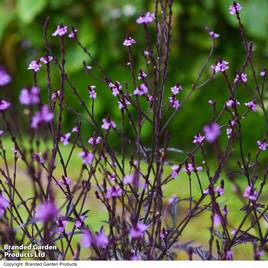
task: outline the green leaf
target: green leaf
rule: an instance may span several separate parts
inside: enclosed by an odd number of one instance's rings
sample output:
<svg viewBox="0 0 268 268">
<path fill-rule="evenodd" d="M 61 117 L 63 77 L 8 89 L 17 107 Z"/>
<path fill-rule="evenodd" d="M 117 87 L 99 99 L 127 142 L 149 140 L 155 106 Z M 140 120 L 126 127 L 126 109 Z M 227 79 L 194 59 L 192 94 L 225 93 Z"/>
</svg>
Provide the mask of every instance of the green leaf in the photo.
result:
<svg viewBox="0 0 268 268">
<path fill-rule="evenodd" d="M 47 0 L 17 0 L 16 10 L 17 12 L 18 17 L 20 18 L 22 22 L 27 23 L 29 23 L 33 21 L 36 16 L 42 12 L 45 7 L 47 3 Z"/>
<path fill-rule="evenodd" d="M 0 39 L 1 39 L 6 28 L 10 22 L 13 18 L 13 12 L 9 10 L 5 9 L 5 8 L 1 3 L 0 8 L 0 19 L 1 17 L 0 24 Z"/>
</svg>

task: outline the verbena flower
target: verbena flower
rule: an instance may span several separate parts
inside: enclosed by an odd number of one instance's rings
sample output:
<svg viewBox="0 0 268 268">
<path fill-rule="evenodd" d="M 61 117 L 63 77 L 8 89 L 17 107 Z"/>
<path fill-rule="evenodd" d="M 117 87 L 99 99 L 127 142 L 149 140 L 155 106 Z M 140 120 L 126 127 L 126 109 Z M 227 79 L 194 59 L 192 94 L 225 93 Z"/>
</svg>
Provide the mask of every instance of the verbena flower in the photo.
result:
<svg viewBox="0 0 268 268">
<path fill-rule="evenodd" d="M 144 232 L 148 229 L 148 226 L 143 223 L 139 222 L 138 223 L 132 226 L 129 232 L 129 235 L 131 239 L 137 239 L 143 236 Z"/>
<path fill-rule="evenodd" d="M 262 141 L 258 140 L 257 143 L 259 150 L 264 151 L 267 149 L 268 144 L 264 141 Z"/>
<path fill-rule="evenodd" d="M 107 118 L 103 118 L 105 119 L 102 119 L 103 125 L 102 123 L 102 128 L 106 130 L 108 130 L 112 128 L 115 129 L 116 127 L 115 121 L 114 123 L 111 119 Z"/>
<path fill-rule="evenodd" d="M 250 110 L 254 112 L 258 111 L 257 110 L 257 106 L 255 101 L 251 101 L 246 103 L 245 102 L 245 106 Z"/>
<path fill-rule="evenodd" d="M 69 38 L 72 39 L 76 38 L 78 30 L 75 28 L 72 29 L 72 30 L 68 35 Z"/>
<path fill-rule="evenodd" d="M 25 88 L 21 90 L 19 98 L 20 103 L 24 105 L 34 105 L 39 103 L 40 101 L 40 96 L 39 98 L 40 91 L 38 87 L 32 87 L 31 89 L 27 89 Z"/>
<path fill-rule="evenodd" d="M 225 259 L 228 260 L 233 260 L 233 254 L 231 250 L 230 250 L 226 252 Z"/>
<path fill-rule="evenodd" d="M 254 201 L 256 200 L 258 196 L 258 192 L 254 190 L 254 188 L 250 186 L 247 186 L 243 194 L 244 197 L 250 200 Z"/>
<path fill-rule="evenodd" d="M 123 182 L 125 185 L 130 184 L 132 184 L 134 180 L 134 175 L 133 174 L 129 174 L 127 175 L 123 178 Z"/>
<path fill-rule="evenodd" d="M 205 137 L 199 133 L 198 134 L 194 136 L 193 143 L 196 144 L 200 144 L 204 141 Z"/>
<path fill-rule="evenodd" d="M 64 231 L 65 233 L 66 224 L 67 226 L 68 222 L 67 220 L 58 219 L 56 222 L 56 232 L 59 234 L 63 233 Z"/>
<path fill-rule="evenodd" d="M 78 152 L 78 156 L 82 158 L 83 159 L 83 163 L 87 165 L 91 165 L 93 161 L 94 157 L 93 153 L 84 151 L 79 153 Z"/>
<path fill-rule="evenodd" d="M 175 95 L 171 95 L 173 96 L 169 97 L 169 102 L 170 106 L 176 110 L 178 110 L 181 106 L 179 100 L 177 100 Z"/>
<path fill-rule="evenodd" d="M 113 186 L 108 189 L 107 188 L 106 197 L 108 199 L 119 197 L 121 196 L 123 192 L 121 188 L 118 186 Z"/>
<path fill-rule="evenodd" d="M 0 137 L 4 135 L 5 131 L 4 133 L 4 130 L 0 130 Z"/>
<path fill-rule="evenodd" d="M 179 166 L 178 165 L 174 165 L 173 167 L 172 165 L 172 170 L 171 177 L 175 179 L 178 175 L 179 170 Z"/>
<path fill-rule="evenodd" d="M 136 20 L 137 24 L 148 24 L 154 21 L 155 17 L 155 14 L 150 12 L 146 12 L 143 16 L 141 16 Z"/>
<path fill-rule="evenodd" d="M 64 176 L 61 181 L 62 186 L 63 185 L 67 185 L 70 186 L 71 184 L 71 178 L 68 176 Z"/>
<path fill-rule="evenodd" d="M 225 102 L 225 106 L 228 107 L 233 107 L 241 105 L 240 104 L 240 102 L 233 98 L 230 98 L 229 100 Z"/>
<path fill-rule="evenodd" d="M 92 244 L 93 237 L 91 233 L 88 229 L 84 229 L 82 232 L 82 236 L 81 243 L 84 247 L 89 248 L 93 245 Z"/>
<path fill-rule="evenodd" d="M 6 210 L 9 205 L 9 201 L 0 193 L 0 220 L 1 218 L 4 214 Z"/>
<path fill-rule="evenodd" d="M 213 216 L 213 223 L 215 227 L 218 227 L 221 223 L 221 218 L 219 214 L 215 213 Z"/>
<path fill-rule="evenodd" d="M 124 96 L 123 98 L 122 98 L 118 101 L 118 105 L 120 110 L 123 110 L 127 108 L 127 106 L 131 104 Z"/>
<path fill-rule="evenodd" d="M 210 35 L 212 39 L 217 39 L 220 35 L 216 33 L 213 31 L 209 31 L 209 35 Z"/>
<path fill-rule="evenodd" d="M 37 153 L 34 153 L 33 156 L 33 160 L 36 161 L 42 165 L 45 163 L 45 159 L 43 157 L 41 152 Z"/>
<path fill-rule="evenodd" d="M 207 125 L 203 128 L 203 129 L 205 136 L 206 140 L 210 143 L 212 143 L 219 137 L 220 133 L 220 126 L 216 123 L 214 121 L 214 123 Z"/>
<path fill-rule="evenodd" d="M 12 79 L 11 77 L 3 67 L 0 67 L 0 86 L 4 86 L 10 83 Z"/>
<path fill-rule="evenodd" d="M 30 70 L 34 70 L 32 71 L 37 72 L 41 69 L 41 65 L 39 61 L 34 60 L 29 64 L 27 69 Z"/>
<path fill-rule="evenodd" d="M 99 232 L 97 232 L 94 238 L 94 241 L 97 247 L 102 248 L 106 248 L 109 242 L 108 238 L 105 233 L 102 227 Z"/>
<path fill-rule="evenodd" d="M 168 203 L 169 205 L 173 205 L 176 204 L 179 200 L 179 198 L 175 195 L 171 195 L 173 196 L 169 198 Z"/>
<path fill-rule="evenodd" d="M 63 144 L 64 146 L 68 145 L 70 140 L 71 134 L 72 133 L 67 133 L 62 135 L 61 134 L 60 140 Z"/>
<path fill-rule="evenodd" d="M 242 8 L 240 4 L 236 2 L 232 4 L 233 5 L 230 5 L 229 9 L 229 13 L 232 15 L 236 15 L 234 14 L 239 13 L 239 10 L 240 12 Z"/>
<path fill-rule="evenodd" d="M 177 95 L 181 90 L 182 92 L 182 86 L 179 84 L 174 85 L 176 86 L 171 87 L 171 91 L 173 95 Z"/>
<path fill-rule="evenodd" d="M 7 101 L 2 99 L 1 101 L 0 99 L 0 111 L 4 111 L 10 107 L 10 103 Z"/>
<path fill-rule="evenodd" d="M 123 45 L 129 47 L 137 43 L 136 42 L 132 37 L 128 37 L 124 40 Z"/>
<path fill-rule="evenodd" d="M 45 64 L 47 64 L 53 60 L 53 56 L 47 55 L 45 56 L 40 58 L 40 61 L 44 63 Z"/>
<path fill-rule="evenodd" d="M 147 75 L 144 71 L 140 70 L 138 74 L 138 80 L 144 80 L 147 76 Z"/>
<path fill-rule="evenodd" d="M 231 129 L 233 128 L 227 128 L 226 130 L 226 134 L 229 140 L 232 136 L 233 130 Z"/>
<path fill-rule="evenodd" d="M 120 82 L 116 81 L 114 83 L 110 82 L 109 85 L 110 89 L 112 90 L 112 94 L 115 96 L 118 96 L 121 90 L 122 90 L 122 86 L 121 86 Z"/>
<path fill-rule="evenodd" d="M 266 69 L 262 69 L 260 73 L 260 76 L 263 78 L 265 78 L 267 74 L 267 73 Z"/>
<path fill-rule="evenodd" d="M 66 35 L 66 34 L 68 30 L 67 26 L 62 25 L 58 25 L 56 30 L 52 33 L 52 36 L 62 36 Z"/>
<path fill-rule="evenodd" d="M 148 93 L 148 89 L 146 85 L 145 84 L 141 84 L 141 85 L 137 87 L 134 91 L 134 95 L 141 96 L 142 96 Z"/>
<path fill-rule="evenodd" d="M 101 141 L 101 137 L 94 135 L 88 140 L 88 143 L 95 146 L 96 145 L 100 143 Z"/>
<path fill-rule="evenodd" d="M 38 126 L 42 123 L 47 123 L 51 121 L 54 117 L 53 113 L 50 112 L 48 107 L 47 105 L 43 105 L 39 111 L 35 113 L 32 119 L 31 126 L 33 128 L 38 128 Z"/>
<path fill-rule="evenodd" d="M 182 171 L 187 173 L 189 174 L 193 172 L 203 171 L 202 170 L 204 169 L 200 166 L 195 167 L 193 163 L 188 163 L 184 166 L 186 167 L 182 169 Z"/>
<path fill-rule="evenodd" d="M 235 79 L 234 78 L 234 83 L 236 83 L 240 82 L 245 84 L 245 82 L 246 84 L 248 80 L 247 78 L 247 74 L 245 73 L 237 73 Z"/>
<path fill-rule="evenodd" d="M 49 221 L 55 220 L 55 219 L 57 216 L 59 211 L 58 210 L 54 203 L 55 202 L 49 201 L 45 201 L 37 208 L 35 218 L 38 221 L 46 222 Z"/>
<path fill-rule="evenodd" d="M 229 62 L 223 60 L 219 60 L 216 64 L 211 66 L 211 70 L 212 69 L 214 74 L 218 73 L 219 72 L 225 72 L 228 68 L 229 70 Z"/>
<path fill-rule="evenodd" d="M 95 88 L 95 86 L 89 86 L 88 89 L 89 93 L 89 97 L 94 100 L 96 99 L 97 95 Z"/>
</svg>

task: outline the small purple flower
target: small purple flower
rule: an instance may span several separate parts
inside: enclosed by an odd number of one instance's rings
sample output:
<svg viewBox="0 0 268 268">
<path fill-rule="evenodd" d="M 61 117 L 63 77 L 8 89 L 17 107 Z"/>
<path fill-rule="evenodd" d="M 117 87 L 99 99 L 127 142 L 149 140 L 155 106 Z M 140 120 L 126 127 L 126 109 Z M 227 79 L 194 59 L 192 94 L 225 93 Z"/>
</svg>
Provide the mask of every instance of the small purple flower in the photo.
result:
<svg viewBox="0 0 268 268">
<path fill-rule="evenodd" d="M 124 98 L 122 98 L 118 101 L 118 105 L 120 110 L 123 110 L 127 108 L 127 106 L 131 104 L 127 99 L 123 97 Z"/>
<path fill-rule="evenodd" d="M 235 99 L 231 98 L 229 100 L 225 102 L 225 106 L 228 107 L 233 107 L 241 105 L 240 104 L 240 102 Z"/>
<path fill-rule="evenodd" d="M 67 133 L 62 135 L 61 134 L 60 140 L 63 144 L 64 146 L 68 145 L 70 140 L 71 134 L 72 133 Z"/>
<path fill-rule="evenodd" d="M 38 128 L 39 124 L 43 123 L 47 123 L 51 121 L 54 117 L 53 113 L 50 112 L 48 107 L 47 105 L 43 105 L 39 111 L 35 113 L 32 119 L 31 126 L 33 128 Z"/>
<path fill-rule="evenodd" d="M 101 137 L 94 135 L 88 140 L 88 143 L 94 146 L 100 143 L 101 141 Z"/>
<path fill-rule="evenodd" d="M 219 214 L 215 213 L 213 216 L 213 223 L 215 227 L 218 227 L 221 223 L 221 218 Z"/>
<path fill-rule="evenodd" d="M 169 102 L 170 106 L 176 110 L 178 110 L 181 106 L 179 100 L 177 100 L 175 95 L 171 95 L 173 96 L 169 97 Z"/>
<path fill-rule="evenodd" d="M 109 242 L 108 238 L 105 233 L 103 229 L 101 228 L 99 232 L 96 233 L 94 241 L 97 247 L 104 248 L 106 248 Z"/>
<path fill-rule="evenodd" d="M 138 74 L 138 80 L 142 80 L 143 81 L 147 76 L 147 75 L 144 71 L 140 70 Z"/>
<path fill-rule="evenodd" d="M 145 84 L 141 84 L 141 85 L 137 87 L 134 91 L 134 95 L 141 96 L 142 96 L 148 93 L 148 89 L 146 85 Z"/>
<path fill-rule="evenodd" d="M 182 92 L 182 86 L 179 84 L 174 85 L 176 86 L 171 87 L 171 91 L 173 95 L 177 95 L 181 90 Z"/>
<path fill-rule="evenodd" d="M 93 161 L 94 157 L 94 154 L 90 152 L 83 151 L 83 152 L 78 153 L 78 156 L 82 158 L 83 159 L 83 163 L 87 165 L 91 165 Z"/>
<path fill-rule="evenodd" d="M 250 186 L 247 186 L 243 194 L 244 197 L 250 200 L 254 201 L 256 200 L 258 196 L 258 192 L 254 190 L 254 188 Z"/>
<path fill-rule="evenodd" d="M 45 201 L 37 208 L 35 218 L 38 221 L 46 222 L 48 221 L 55 220 L 55 219 L 57 216 L 59 211 L 58 210 L 54 203 L 55 202 L 49 201 Z"/>
<path fill-rule="evenodd" d="M 256 112 L 257 108 L 256 102 L 255 101 L 251 101 L 246 103 L 245 102 L 245 106 L 250 110 L 254 112 Z"/>
<path fill-rule="evenodd" d="M 67 32 L 68 31 L 67 26 L 59 25 L 58 25 L 56 30 L 52 33 L 52 36 L 64 36 Z"/>
<path fill-rule="evenodd" d="M 83 224 L 85 219 L 86 219 L 86 216 L 84 215 L 80 216 L 79 217 L 75 222 L 75 226 L 76 228 L 80 228 Z"/>
<path fill-rule="evenodd" d="M 22 89 L 20 94 L 19 99 L 20 103 L 24 105 L 34 105 L 39 103 L 40 101 L 39 92 L 40 92 L 39 88 L 35 87 L 30 88 L 32 89 L 25 89 L 27 88 Z"/>
<path fill-rule="evenodd" d="M 136 20 L 137 24 L 148 24 L 154 21 L 155 17 L 155 14 L 150 12 L 146 12 L 143 16 L 141 16 Z"/>
<path fill-rule="evenodd" d="M 107 189 L 106 196 L 107 200 L 108 199 L 119 197 L 121 196 L 123 192 L 121 188 L 118 186 L 112 186 L 111 188 Z"/>
<path fill-rule="evenodd" d="M 232 15 L 236 15 L 234 14 L 239 13 L 239 10 L 240 12 L 242 8 L 240 4 L 236 2 L 235 1 L 232 5 L 230 5 L 229 9 L 229 13 Z"/>
<path fill-rule="evenodd" d="M 193 172 L 195 172 L 202 171 L 204 169 L 200 166 L 196 167 L 191 163 L 188 163 L 184 166 L 186 167 L 182 169 L 182 171 L 187 173 L 189 174 Z"/>
<path fill-rule="evenodd" d="M 33 160 L 36 161 L 42 165 L 45 163 L 45 159 L 43 157 L 41 152 L 37 153 L 34 153 L 33 156 Z"/>
<path fill-rule="evenodd" d="M 60 185 L 66 185 L 70 186 L 71 184 L 71 178 L 68 176 L 64 177 L 63 177 L 60 183 L 62 184 Z"/>
<path fill-rule="evenodd" d="M 56 231 L 59 235 L 60 234 L 64 232 L 65 232 L 65 228 L 68 223 L 68 221 L 60 219 L 59 218 L 56 222 L 57 226 Z"/>
<path fill-rule="evenodd" d="M 73 28 L 71 32 L 69 33 L 68 37 L 71 39 L 75 39 L 78 31 L 76 28 Z"/>
<path fill-rule="evenodd" d="M 53 56 L 47 55 L 45 56 L 40 58 L 40 61 L 44 63 L 45 64 L 47 64 L 53 60 Z"/>
<path fill-rule="evenodd" d="M 108 130 L 112 128 L 115 129 L 116 127 L 115 121 L 114 123 L 111 119 L 107 118 L 103 118 L 105 119 L 102 119 L 103 125 L 102 123 L 102 128 L 106 130 Z"/>
<path fill-rule="evenodd" d="M 247 74 L 243 73 L 237 73 L 235 79 L 234 78 L 234 83 L 236 83 L 240 82 L 245 84 L 246 82 L 247 84 L 248 79 L 247 78 Z"/>
<path fill-rule="evenodd" d="M 134 180 L 134 176 L 131 174 L 129 174 L 125 176 L 123 180 L 124 185 L 131 184 L 132 184 Z"/>
<path fill-rule="evenodd" d="M 229 140 L 232 136 L 233 130 L 231 129 L 233 128 L 227 128 L 226 130 L 226 134 Z"/>
<path fill-rule="evenodd" d="M 200 144 L 204 141 L 205 137 L 199 133 L 198 134 L 194 136 L 193 143 L 196 144 Z"/>
<path fill-rule="evenodd" d="M 112 93 L 114 96 L 118 96 L 120 92 L 122 89 L 122 88 L 121 84 L 117 81 L 113 83 L 111 82 L 109 83 L 109 87 L 112 91 Z"/>
<path fill-rule="evenodd" d="M 171 177 L 175 179 L 178 175 L 179 170 L 179 166 L 178 165 L 174 165 L 173 167 L 172 165 L 172 170 Z"/>
<path fill-rule="evenodd" d="M 260 76 L 263 78 L 265 78 L 267 74 L 267 73 L 266 69 L 262 69 L 260 73 Z"/>
<path fill-rule="evenodd" d="M 203 129 L 205 136 L 206 140 L 210 143 L 212 143 L 219 137 L 220 133 L 220 126 L 216 123 L 215 122 L 209 125 L 206 125 Z"/>
<path fill-rule="evenodd" d="M 220 35 L 216 33 L 213 31 L 209 31 L 209 35 L 210 35 L 212 39 L 217 39 Z"/>
<path fill-rule="evenodd" d="M 0 111 L 4 111 L 10 107 L 10 103 L 9 102 L 4 100 L 0 100 Z"/>
<path fill-rule="evenodd" d="M 72 132 L 74 133 L 78 133 L 79 130 L 77 126 L 76 126 L 72 128 Z"/>
<path fill-rule="evenodd" d="M 132 37 L 128 37 L 124 40 L 123 45 L 129 47 L 137 43 L 136 42 Z"/>
<path fill-rule="evenodd" d="M 171 195 L 173 196 L 169 198 L 168 203 L 169 205 L 173 205 L 176 204 L 179 200 L 179 198 L 175 195 Z"/>
<path fill-rule="evenodd" d="M 85 248 L 90 248 L 92 246 L 93 238 L 92 234 L 88 229 L 84 229 L 82 232 L 82 236 L 81 243 Z"/>
<path fill-rule="evenodd" d="M 134 224 L 130 230 L 129 235 L 131 239 L 137 239 L 143 236 L 144 232 L 148 229 L 148 226 L 143 223 L 139 222 L 135 225 Z"/>
<path fill-rule="evenodd" d="M 38 72 L 40 70 L 41 66 L 40 62 L 35 60 L 33 60 L 29 65 L 27 69 L 29 70 L 33 70 L 34 72 Z"/>
<path fill-rule="evenodd" d="M 211 68 L 212 69 L 214 74 L 218 73 L 219 72 L 225 72 L 228 68 L 229 70 L 229 62 L 223 60 L 219 60 L 216 64 L 217 65 L 212 65 Z"/>
<path fill-rule="evenodd" d="M 95 90 L 95 86 L 89 86 L 88 89 L 89 93 L 89 97 L 94 100 L 96 99 L 97 95 L 96 91 Z"/>
<path fill-rule="evenodd" d="M 259 150 L 264 151 L 267 149 L 268 144 L 264 141 L 262 141 L 258 140 L 257 143 L 257 144 L 259 148 Z"/>
<path fill-rule="evenodd" d="M 1 194 L 0 195 L 0 219 L 4 214 L 6 209 L 9 205 L 9 201 Z"/>
<path fill-rule="evenodd" d="M 5 131 L 0 129 L 0 137 L 4 135 L 5 132 L 3 132 Z"/>
<path fill-rule="evenodd" d="M 11 82 L 12 78 L 11 80 L 11 77 L 3 67 L 0 67 L 0 86 L 4 86 Z"/>
<path fill-rule="evenodd" d="M 225 259 L 228 260 L 233 260 L 233 254 L 231 250 L 230 250 L 226 252 Z"/>
</svg>

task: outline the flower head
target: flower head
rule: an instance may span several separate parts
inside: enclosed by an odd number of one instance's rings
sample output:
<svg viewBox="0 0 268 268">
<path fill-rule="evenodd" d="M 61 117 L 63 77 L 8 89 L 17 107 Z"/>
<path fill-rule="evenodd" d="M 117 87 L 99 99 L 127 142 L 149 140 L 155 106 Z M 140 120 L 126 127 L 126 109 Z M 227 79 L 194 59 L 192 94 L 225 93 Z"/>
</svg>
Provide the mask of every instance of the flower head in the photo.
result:
<svg viewBox="0 0 268 268">
<path fill-rule="evenodd" d="M 115 121 L 114 123 L 111 119 L 107 118 L 105 118 L 101 121 L 103 122 L 102 127 L 103 129 L 108 130 L 112 128 L 115 129 L 116 127 Z"/>
<path fill-rule="evenodd" d="M 33 70 L 34 72 L 38 72 L 40 70 L 41 66 L 40 62 L 35 60 L 34 60 L 29 64 L 27 69 L 29 70 Z"/>
<path fill-rule="evenodd" d="M 3 111 L 9 108 L 10 107 L 10 103 L 9 102 L 4 100 L 0 100 L 0 111 Z"/>
<path fill-rule="evenodd" d="M 4 86 L 11 82 L 12 78 L 11 80 L 11 77 L 3 67 L 0 67 L 0 86 Z"/>
<path fill-rule="evenodd" d="M 211 70 L 212 69 L 214 74 L 218 73 L 219 72 L 225 72 L 228 68 L 229 70 L 229 62 L 223 60 L 219 60 L 216 64 L 211 66 Z"/>
<path fill-rule="evenodd" d="M 53 60 L 53 56 L 47 55 L 45 56 L 40 58 L 40 61 L 44 63 L 45 64 L 47 64 Z"/>
<path fill-rule="evenodd" d="M 169 97 L 169 102 L 170 106 L 176 110 L 178 110 L 181 106 L 179 100 L 177 100 L 175 95 L 171 95 L 173 96 Z"/>
<path fill-rule="evenodd" d="M 71 32 L 70 32 L 68 36 L 70 39 L 74 39 L 76 37 L 78 30 L 75 28 L 73 28 Z"/>
<path fill-rule="evenodd" d="M 242 8 L 240 4 L 236 2 L 235 1 L 232 5 L 231 4 L 229 8 L 229 12 L 231 15 L 235 15 L 236 13 L 240 13 L 239 12 Z"/>
<path fill-rule="evenodd" d="M 83 151 L 83 152 L 78 153 L 78 156 L 82 158 L 83 159 L 83 163 L 87 165 L 91 165 L 93 161 L 94 157 L 94 154 L 90 152 Z"/>
<path fill-rule="evenodd" d="M 118 105 L 120 110 L 123 110 L 127 108 L 127 106 L 131 104 L 124 96 L 123 98 L 122 98 L 118 101 Z"/>
<path fill-rule="evenodd" d="M 112 90 L 112 94 L 115 96 L 118 96 L 121 90 L 122 90 L 122 86 L 121 86 L 120 82 L 116 81 L 114 83 L 110 82 L 109 85 L 110 89 Z"/>
<path fill-rule="evenodd" d="M 33 128 L 38 128 L 38 126 L 42 123 L 47 123 L 51 121 L 54 117 L 53 113 L 50 112 L 48 107 L 47 105 L 43 105 L 39 111 L 35 113 L 32 119 L 31 126 Z"/>
<path fill-rule="evenodd" d="M 193 163 L 186 163 L 185 168 L 182 169 L 183 172 L 185 172 L 189 174 L 193 172 L 195 172 L 202 171 L 203 169 L 201 166 L 195 167 Z"/>
<path fill-rule="evenodd" d="M 93 100 L 95 100 L 97 96 L 96 89 L 95 91 L 95 86 L 89 86 L 88 89 L 89 93 L 89 97 Z"/>
<path fill-rule="evenodd" d="M 142 237 L 144 233 L 148 228 L 148 225 L 143 224 L 145 223 L 138 222 L 135 226 L 134 224 L 130 230 L 129 235 L 131 239 L 136 239 Z"/>
<path fill-rule="evenodd" d="M 61 134 L 60 140 L 63 144 L 64 146 L 68 145 L 70 140 L 71 134 L 72 133 L 67 133 L 62 135 Z"/>
<path fill-rule="evenodd" d="M 246 82 L 247 84 L 248 79 L 247 78 L 247 74 L 245 73 L 237 73 L 235 78 L 234 83 L 236 83 L 240 82 L 245 84 Z"/>
<path fill-rule="evenodd" d="M 37 208 L 35 218 L 37 221 L 41 221 L 45 222 L 53 220 L 57 217 L 59 211 L 58 210 L 54 203 L 51 201 L 45 201 Z"/>
<path fill-rule="evenodd" d="M 67 30 L 67 26 L 62 25 L 58 25 L 56 30 L 52 33 L 52 36 L 64 36 L 67 32 L 68 28 Z"/>
<path fill-rule="evenodd" d="M 176 86 L 171 87 L 171 91 L 173 95 L 177 95 L 181 90 L 182 92 L 182 86 L 179 84 L 174 85 Z"/>
<path fill-rule="evenodd" d="M 267 73 L 266 69 L 262 69 L 260 73 L 260 76 L 263 78 L 265 78 L 267 74 Z"/>
<path fill-rule="evenodd" d="M 128 37 L 124 40 L 123 45 L 129 47 L 137 43 L 136 42 L 132 37 Z"/>
<path fill-rule="evenodd" d="M 254 188 L 250 186 L 247 186 L 243 194 L 244 197 L 250 200 L 254 201 L 256 200 L 258 196 L 258 192 L 254 190 Z"/>
<path fill-rule="evenodd" d="M 129 174 L 125 176 L 123 180 L 123 182 L 125 185 L 130 184 L 132 184 L 134 180 L 134 178 L 133 174 Z"/>
<path fill-rule="evenodd" d="M 210 143 L 212 143 L 217 139 L 220 134 L 220 126 L 216 123 L 215 122 L 209 125 L 207 125 L 203 128 L 206 140 Z"/>
<path fill-rule="evenodd" d="M 179 166 L 178 165 L 174 165 L 173 167 L 172 165 L 172 170 L 171 177 L 175 179 L 178 175 L 179 170 Z"/>
<path fill-rule="evenodd" d="M 225 106 L 228 107 L 234 107 L 240 105 L 240 102 L 233 98 L 229 98 L 229 100 L 225 102 Z"/>
<path fill-rule="evenodd" d="M 258 140 L 257 143 L 257 144 L 259 148 L 259 150 L 264 151 L 267 149 L 268 144 L 264 141 L 262 141 Z"/>
<path fill-rule="evenodd" d="M 82 231 L 82 235 L 81 244 L 86 248 L 90 248 L 92 245 L 93 240 L 93 236 L 91 232 L 87 229 L 85 229 Z"/>
<path fill-rule="evenodd" d="M 94 135 L 88 140 L 88 143 L 94 146 L 100 143 L 101 141 L 101 137 Z"/>
<path fill-rule="evenodd" d="M 256 102 L 255 101 L 251 101 L 246 103 L 245 102 L 245 106 L 250 110 L 254 112 L 256 112 L 257 108 Z"/>
<path fill-rule="evenodd" d="M 31 105 L 38 104 L 40 101 L 39 92 L 40 92 L 39 88 L 38 88 L 34 86 L 30 89 L 25 89 L 27 88 L 22 89 L 20 94 L 19 99 L 20 103 L 24 105 Z"/>
<path fill-rule="evenodd" d="M 213 223 L 215 227 L 219 226 L 221 223 L 221 218 L 219 214 L 215 213 L 213 216 Z"/>
<path fill-rule="evenodd" d="M 144 80 L 147 76 L 147 75 L 144 71 L 140 70 L 138 74 L 138 80 Z"/>
<path fill-rule="evenodd" d="M 212 31 L 209 31 L 209 35 L 210 35 L 212 39 L 217 39 L 220 35 Z"/>
<path fill-rule="evenodd" d="M 155 17 L 155 14 L 150 12 L 146 12 L 143 16 L 141 16 L 136 20 L 137 24 L 148 24 L 154 21 Z"/>
<path fill-rule="evenodd" d="M 6 209 L 9 205 L 9 201 L 0 193 L 0 219 L 4 214 Z"/>
<path fill-rule="evenodd" d="M 204 136 L 199 133 L 198 134 L 194 136 L 193 143 L 196 144 L 201 144 L 205 138 Z"/>
<path fill-rule="evenodd" d="M 106 248 L 109 242 L 108 238 L 103 229 L 102 227 L 99 232 L 96 233 L 94 241 L 97 247 L 104 248 Z"/>
<path fill-rule="evenodd" d="M 111 188 L 107 189 L 106 196 L 107 200 L 108 199 L 119 197 L 121 196 L 123 192 L 121 188 L 118 186 L 112 186 Z"/>
</svg>

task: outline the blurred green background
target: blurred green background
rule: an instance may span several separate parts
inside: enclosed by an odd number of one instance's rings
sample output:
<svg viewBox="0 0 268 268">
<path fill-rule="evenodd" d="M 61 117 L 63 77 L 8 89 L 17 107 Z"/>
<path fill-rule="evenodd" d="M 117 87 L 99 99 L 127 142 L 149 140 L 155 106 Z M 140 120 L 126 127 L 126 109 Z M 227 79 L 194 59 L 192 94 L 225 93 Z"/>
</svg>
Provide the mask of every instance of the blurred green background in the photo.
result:
<svg viewBox="0 0 268 268">
<path fill-rule="evenodd" d="M 154 9 L 153 1 L 145 0 L 26 0 L 0 0 L 0 64 L 5 66 L 13 78 L 13 82 L 0 92 L 1 96 L 13 100 L 18 103 L 18 94 L 22 87 L 32 85 L 32 72 L 26 69 L 30 61 L 43 55 L 44 49 L 42 30 L 45 20 L 49 15 L 50 19 L 49 34 L 53 32 L 57 24 L 62 23 L 75 26 L 79 31 L 79 37 L 82 43 L 87 47 L 113 79 L 121 82 L 130 81 L 129 71 L 126 67 L 127 57 L 127 50 L 121 45 L 127 32 L 136 39 L 137 43 L 134 49 L 138 66 L 144 65 L 141 53 L 145 48 L 143 28 L 136 24 L 136 18 L 145 11 Z M 216 50 L 203 80 L 209 75 L 209 67 L 219 56 L 230 62 L 230 75 L 233 80 L 235 71 L 239 69 L 243 61 L 244 56 L 237 23 L 234 17 L 229 14 L 228 10 L 231 0 L 175 0 L 173 7 L 173 24 L 170 62 L 167 85 L 167 90 L 177 82 L 181 83 L 185 94 L 190 91 L 191 87 L 197 76 L 199 70 L 206 58 L 210 47 L 210 39 L 205 29 L 207 27 L 221 34 L 220 39 L 216 41 Z M 185 107 L 173 120 L 170 129 L 171 145 L 178 146 L 178 130 L 184 134 L 180 135 L 179 146 L 186 149 L 190 149 L 193 135 L 201 130 L 203 125 L 211 120 L 211 110 L 207 103 L 209 99 L 216 99 L 220 109 L 228 95 L 220 74 L 210 84 L 196 92 Z M 119 118 L 120 113 L 117 107 L 117 101 L 112 99 L 112 95 L 104 85 L 92 80 L 84 74 L 82 61 L 86 60 L 88 64 L 92 64 L 74 42 L 67 40 L 66 67 L 72 81 L 84 97 L 88 99 L 87 86 L 96 84 L 99 97 L 96 103 L 96 115 L 99 119 L 110 113 L 114 119 Z M 255 42 L 255 59 L 258 70 L 264 67 L 268 56 L 268 0 L 251 1 L 241 0 L 243 8 L 241 15 L 248 37 Z M 264 127 L 261 115 L 253 115 L 245 122 L 246 144 L 250 150 L 256 147 L 254 140 L 263 136 Z M 38 84 L 41 88 L 44 96 L 46 96 L 45 72 L 43 70 L 38 76 Z M 75 121 L 75 116 L 68 110 L 65 125 L 66 131 L 70 130 Z M 241 102 L 250 100 L 241 87 L 239 97 Z M 53 48 L 57 53 L 59 46 L 57 38 L 50 38 Z M 150 130 L 145 128 L 142 133 L 145 139 L 149 139 Z M 56 76 L 52 76 L 53 86 L 56 90 L 58 85 Z M 72 102 L 73 98 L 70 90 L 66 97 Z M 16 118 L 21 108 L 18 106 L 14 112 Z M 73 102 L 74 108 L 79 109 L 79 103 Z M 252 125 L 259 125 L 252 132 Z M 250 80 L 248 84 L 249 90 L 252 86 Z M 192 122 L 189 128 L 189 118 Z"/>
</svg>

